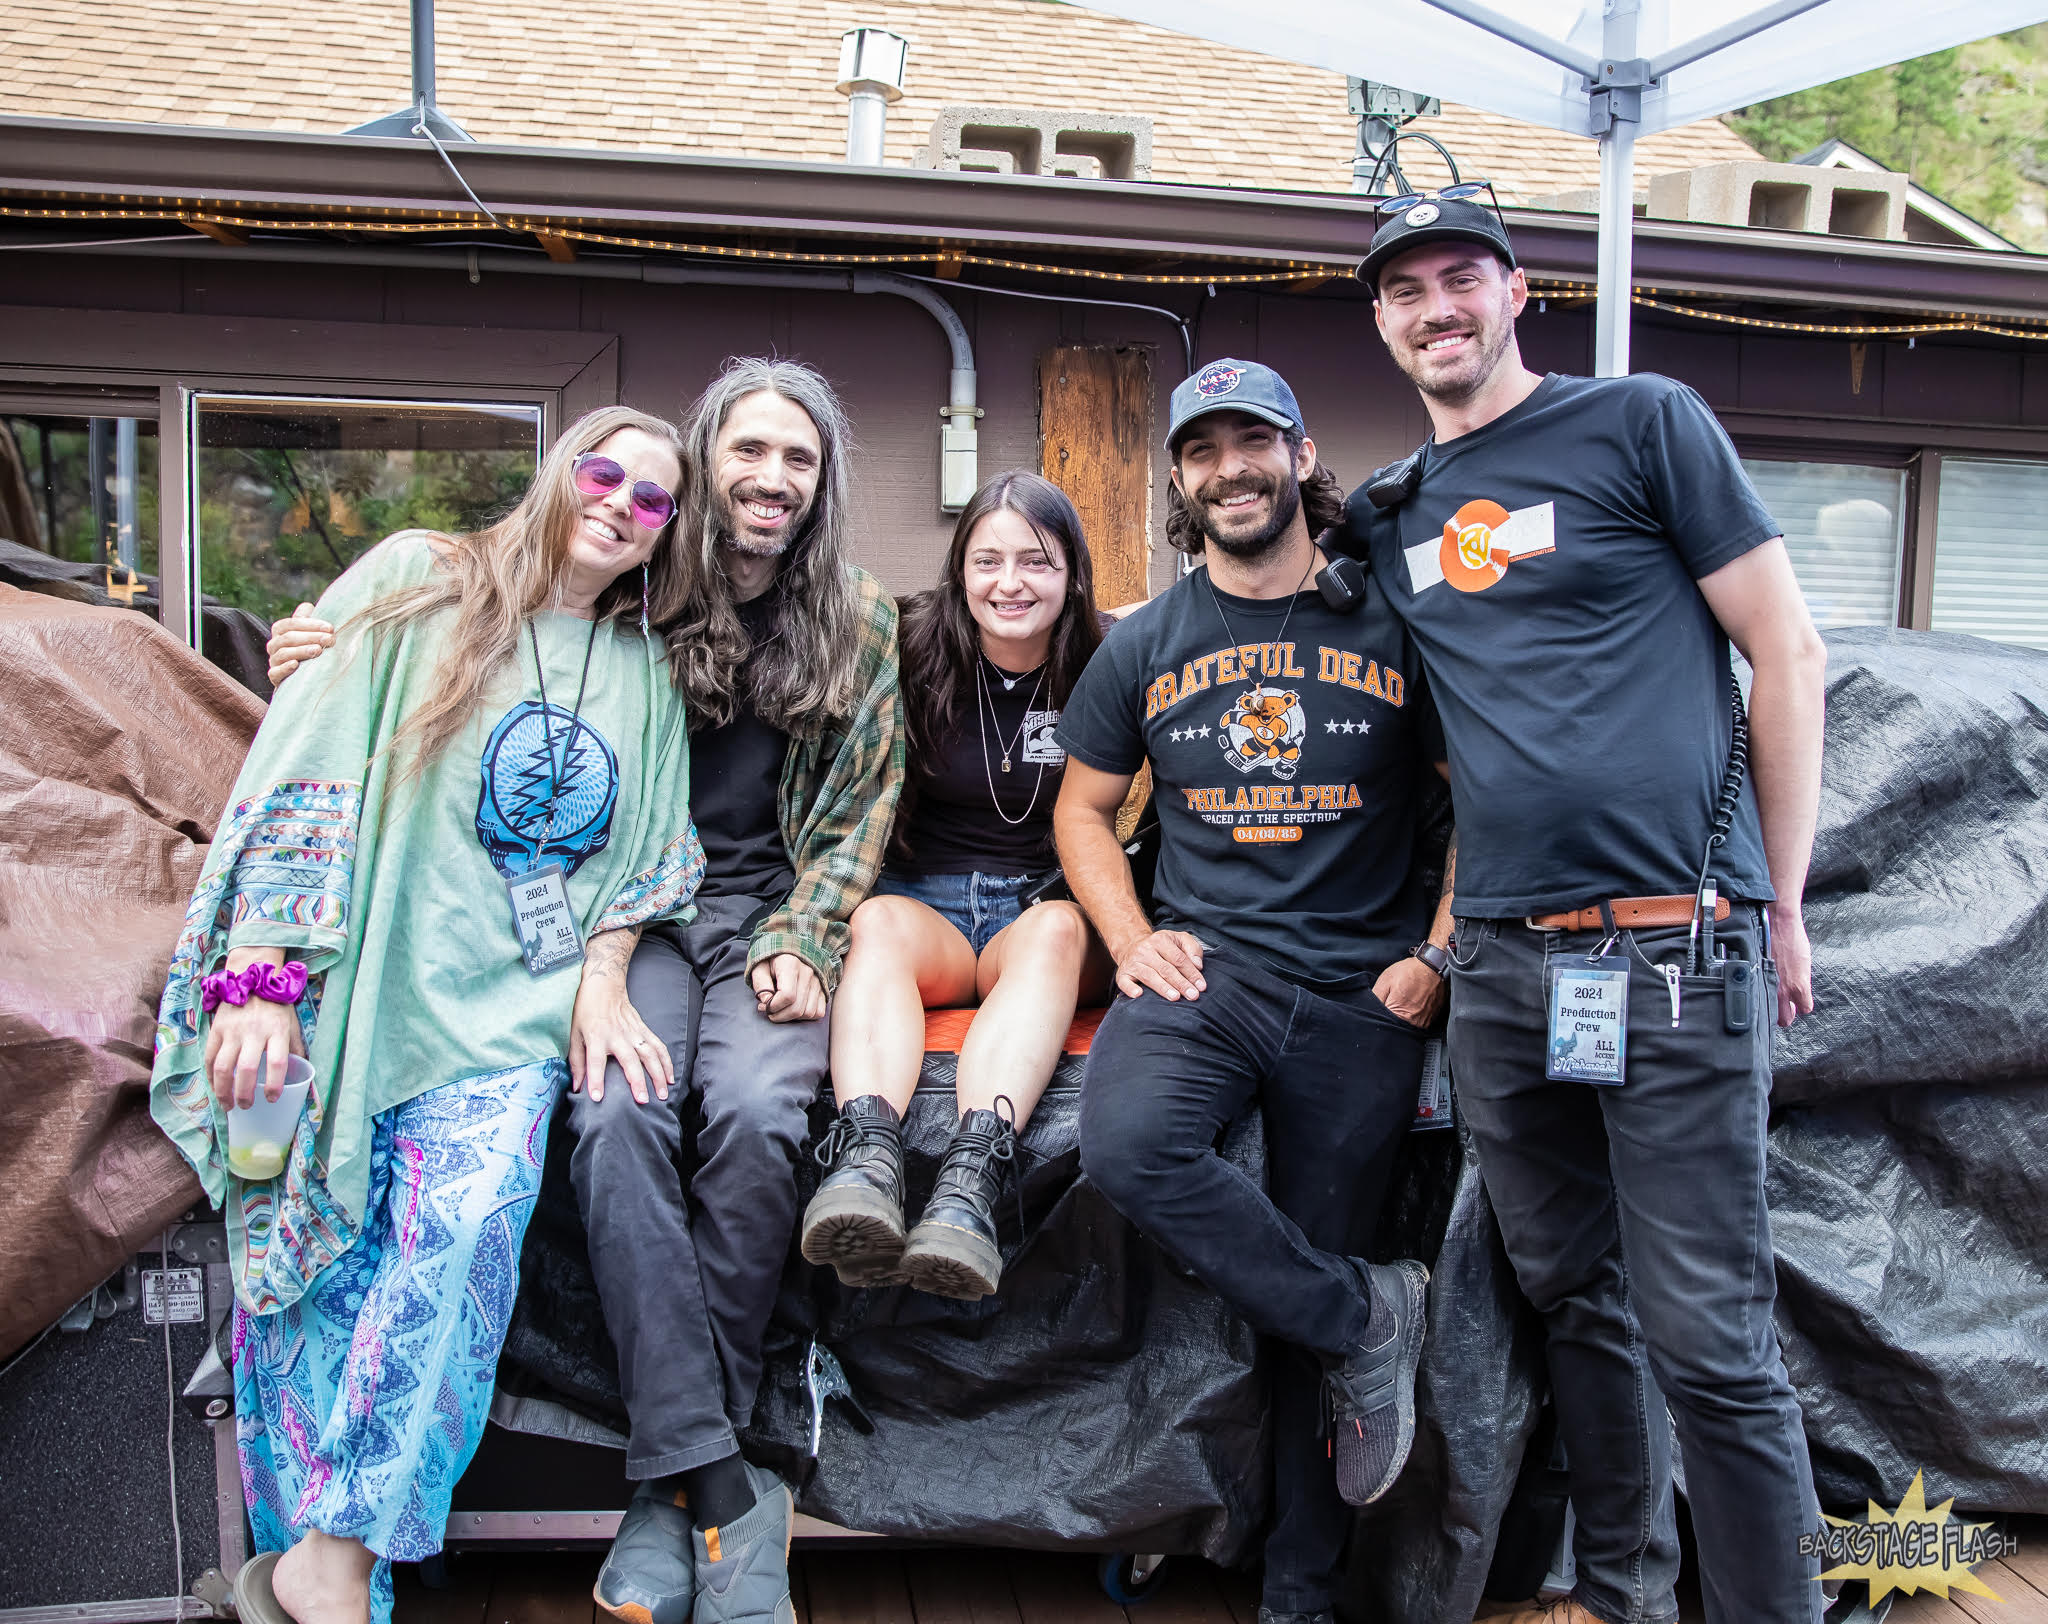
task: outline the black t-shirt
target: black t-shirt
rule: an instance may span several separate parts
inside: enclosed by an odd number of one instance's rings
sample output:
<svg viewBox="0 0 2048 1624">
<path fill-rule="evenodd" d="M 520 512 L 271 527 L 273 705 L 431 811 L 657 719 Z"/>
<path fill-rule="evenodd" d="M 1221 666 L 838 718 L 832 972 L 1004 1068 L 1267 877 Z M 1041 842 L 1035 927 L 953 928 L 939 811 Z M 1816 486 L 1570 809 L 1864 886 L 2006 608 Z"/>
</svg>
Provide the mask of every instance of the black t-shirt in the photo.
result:
<svg viewBox="0 0 2048 1624">
<path fill-rule="evenodd" d="M 1005 688 L 1003 674 L 985 664 L 981 693 L 970 680 L 962 695 L 980 709 L 978 719 L 964 708 L 953 736 L 923 767 L 900 841 L 915 872 L 1020 875 L 1040 873 L 1054 866 L 1050 825 L 1067 757 L 1054 736 L 1061 713 L 1051 705 L 1038 671 Z M 1011 770 L 1003 771 L 1006 745 Z"/>
<path fill-rule="evenodd" d="M 1366 539 L 1374 577 L 1420 647 L 1449 744 L 1458 839 L 1456 911 L 1469 916 L 1518 917 L 1629 895 L 1688 894 L 1695 880 L 1728 758 L 1732 728 L 1728 642 L 1694 582 L 1779 534 L 1712 413 L 1692 389 L 1653 374 L 1601 380 L 1551 375 L 1521 404 L 1488 425 L 1428 451 L 1416 494 L 1389 514 L 1374 510 L 1361 489 L 1350 498 L 1347 545 Z M 1771 897 L 1753 791 L 1746 780 L 1731 834 L 1713 863 L 1724 895 L 1763 901 Z"/>
<path fill-rule="evenodd" d="M 691 811 L 704 851 L 706 864 L 700 894 L 766 898 L 787 893 L 796 882 L 779 823 L 779 787 L 789 745 L 788 733 L 761 719 L 749 699 L 742 697 L 732 722 L 695 733 L 690 740 Z M 739 615 L 757 649 L 768 632 L 772 608 L 770 594 L 739 604 Z M 749 691 L 744 667 L 739 688 L 743 696 Z"/>
<path fill-rule="evenodd" d="M 1154 886 L 1155 924 L 1253 954 L 1293 981 L 1326 986 L 1372 977 L 1423 938 L 1428 904 L 1411 876 L 1419 773 L 1441 757 L 1441 740 L 1410 641 L 1376 590 L 1351 614 L 1336 614 L 1315 591 L 1265 601 L 1212 592 L 1206 570 L 1197 570 L 1113 628 L 1074 689 L 1057 733 L 1071 756 L 1106 773 L 1129 774 L 1150 759 L 1162 839 Z"/>
</svg>

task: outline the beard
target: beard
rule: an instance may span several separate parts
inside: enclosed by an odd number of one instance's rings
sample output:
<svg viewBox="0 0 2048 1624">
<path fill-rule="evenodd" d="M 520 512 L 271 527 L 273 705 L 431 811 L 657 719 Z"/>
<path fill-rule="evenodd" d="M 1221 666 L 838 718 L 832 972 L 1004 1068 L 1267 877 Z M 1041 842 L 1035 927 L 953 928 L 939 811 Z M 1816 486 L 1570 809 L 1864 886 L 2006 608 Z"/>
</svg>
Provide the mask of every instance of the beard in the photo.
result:
<svg viewBox="0 0 2048 1624">
<path fill-rule="evenodd" d="M 1190 504 L 1195 524 L 1207 542 L 1240 562 L 1253 562 L 1275 550 L 1301 510 L 1302 501 L 1299 481 L 1291 475 L 1285 481 L 1251 484 L 1240 480 L 1226 488 L 1215 482 L 1201 490 Z M 1268 521 L 1250 533 L 1225 534 L 1212 504 L 1247 491 L 1272 495 L 1272 512 Z"/>
<path fill-rule="evenodd" d="M 1476 328 L 1466 354 L 1451 366 L 1439 370 L 1430 368 L 1427 353 L 1415 350 L 1414 343 L 1426 343 L 1448 331 L 1457 331 L 1463 324 L 1421 331 L 1394 352 L 1396 363 L 1423 395 L 1444 405 L 1459 406 L 1472 398 L 1495 377 L 1514 337 L 1512 306 L 1504 296 L 1501 306 Z"/>
<path fill-rule="evenodd" d="M 734 488 L 723 504 L 723 542 L 738 552 L 755 558 L 775 558 L 784 554 L 795 541 L 799 530 L 810 510 L 791 505 L 785 523 L 774 532 L 764 532 L 753 525 L 742 504 L 747 499 L 781 502 L 790 500 L 786 493 L 766 491 L 750 482 L 744 482 Z"/>
</svg>

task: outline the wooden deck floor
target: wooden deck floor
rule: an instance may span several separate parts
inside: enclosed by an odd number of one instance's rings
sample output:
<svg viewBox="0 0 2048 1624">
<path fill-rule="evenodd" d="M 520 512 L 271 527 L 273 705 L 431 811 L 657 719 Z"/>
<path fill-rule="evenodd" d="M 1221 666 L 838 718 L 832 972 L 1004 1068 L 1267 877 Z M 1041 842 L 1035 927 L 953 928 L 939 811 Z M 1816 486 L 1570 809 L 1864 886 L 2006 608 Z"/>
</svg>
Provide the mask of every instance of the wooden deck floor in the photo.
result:
<svg viewBox="0 0 2048 1624">
<path fill-rule="evenodd" d="M 792 1590 L 799 1624 L 1256 1624 L 1257 1592 L 1253 1580 L 1193 1559 L 1174 1559 L 1157 1594 L 1127 1609 L 1108 1602 L 1096 1583 L 1096 1559 L 1080 1555 L 967 1550 L 905 1550 L 834 1546 L 801 1547 L 792 1560 Z M 399 1570 L 395 1624 L 611 1624 L 590 1599 L 600 1554 L 477 1553 L 463 1554 L 450 1565 L 450 1588 L 427 1591 L 408 1567 Z M 2001 1601 L 1966 1595 L 1902 1597 L 1891 1610 L 1889 1624 L 2048 1624 L 2048 1519 L 2029 1519 L 2014 1526 L 2022 1546 L 2017 1554 L 1976 1570 Z M 1684 1624 L 1701 1624 L 1696 1596 L 1686 1595 Z"/>
<path fill-rule="evenodd" d="M 1108 1602 L 1096 1581 L 1096 1559 L 1089 1556 L 971 1550 L 826 1549 L 799 1550 L 792 1558 L 792 1592 L 799 1624 L 1256 1624 L 1257 1594 L 1252 1580 L 1193 1559 L 1171 1563 L 1169 1577 L 1155 1596 L 1129 1609 Z M 434 1592 L 420 1587 L 410 1569 L 399 1569 L 394 1624 L 611 1624 L 590 1599 L 600 1555 L 509 1555 L 471 1553 L 450 1565 L 451 1588 Z"/>
</svg>

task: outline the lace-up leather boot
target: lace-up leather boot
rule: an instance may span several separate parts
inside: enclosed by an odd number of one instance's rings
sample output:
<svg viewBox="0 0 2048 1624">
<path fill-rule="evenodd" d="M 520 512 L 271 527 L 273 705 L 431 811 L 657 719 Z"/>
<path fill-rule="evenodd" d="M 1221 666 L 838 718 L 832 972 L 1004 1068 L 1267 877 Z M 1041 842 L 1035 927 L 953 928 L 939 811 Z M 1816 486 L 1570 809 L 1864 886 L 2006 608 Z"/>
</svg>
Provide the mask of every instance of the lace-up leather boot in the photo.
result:
<svg viewBox="0 0 2048 1624">
<path fill-rule="evenodd" d="M 994 1111 L 975 1109 L 962 1116 L 936 1180 L 932 1195 L 901 1256 L 901 1270 L 912 1285 L 934 1295 L 976 1301 L 998 1289 L 1002 1267 L 994 1208 L 1002 1188 L 1005 1170 L 1014 1160 L 1016 1135 L 1013 1123 Z M 1019 1225 L 1023 1227 L 1019 1193 Z"/>
<path fill-rule="evenodd" d="M 828 1173 L 806 1209 L 801 1228 L 801 1252 L 813 1265 L 834 1265 L 842 1282 L 850 1286 L 871 1286 L 899 1280 L 898 1264 L 906 1239 L 903 1206 L 904 1182 L 900 1119 L 894 1108 L 879 1095 L 865 1095 L 847 1102 L 812 1155 Z"/>
</svg>

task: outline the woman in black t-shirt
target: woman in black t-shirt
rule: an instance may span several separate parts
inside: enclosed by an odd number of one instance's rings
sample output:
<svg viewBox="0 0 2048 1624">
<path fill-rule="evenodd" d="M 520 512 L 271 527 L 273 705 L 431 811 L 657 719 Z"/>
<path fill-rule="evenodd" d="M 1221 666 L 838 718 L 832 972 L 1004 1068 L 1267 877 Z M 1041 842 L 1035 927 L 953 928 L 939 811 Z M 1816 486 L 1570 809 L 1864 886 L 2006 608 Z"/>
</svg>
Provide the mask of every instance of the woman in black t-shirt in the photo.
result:
<svg viewBox="0 0 2048 1624">
<path fill-rule="evenodd" d="M 840 1116 L 817 1150 L 828 1174 L 804 1216 L 801 1249 L 813 1263 L 831 1262 L 849 1285 L 906 1281 L 938 1295 L 974 1299 L 994 1291 L 1001 1275 L 993 1206 L 1016 1136 L 1050 1081 L 1078 1001 L 1105 995 L 1112 965 L 1077 905 L 1063 900 L 1024 906 L 1023 893 L 1055 866 L 1050 825 L 1066 757 L 1053 740 L 1062 705 L 1102 636 L 1080 517 L 1064 494 L 1039 475 L 1013 471 L 986 481 L 960 516 L 939 586 L 904 603 L 899 660 L 910 769 L 888 861 L 874 894 L 851 916 L 852 941 L 833 1006 L 831 1069 Z M 923 1066 L 925 1008 L 977 1004 L 956 1068 L 960 1122 L 920 1222 L 906 1235 L 899 1125 Z"/>
</svg>

